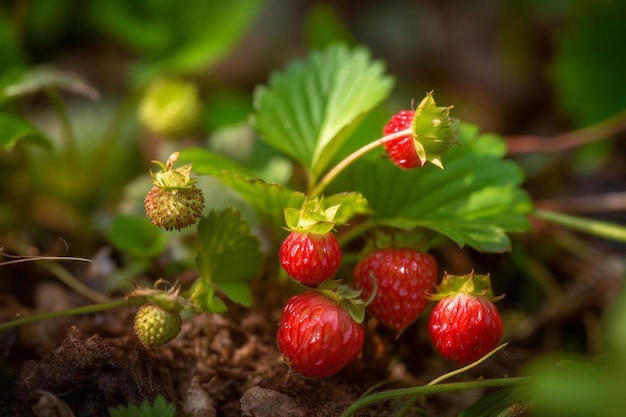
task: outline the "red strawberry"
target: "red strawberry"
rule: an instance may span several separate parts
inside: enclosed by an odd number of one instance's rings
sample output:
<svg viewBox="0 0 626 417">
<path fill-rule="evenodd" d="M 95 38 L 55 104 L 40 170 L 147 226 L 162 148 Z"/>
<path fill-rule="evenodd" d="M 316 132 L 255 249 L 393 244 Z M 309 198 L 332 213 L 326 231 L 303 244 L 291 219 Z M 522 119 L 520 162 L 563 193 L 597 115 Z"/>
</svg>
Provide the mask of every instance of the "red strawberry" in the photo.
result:
<svg viewBox="0 0 626 417">
<path fill-rule="evenodd" d="M 347 304 L 339 299 L 331 299 L 326 293 L 333 295 L 337 293 L 325 291 L 310 290 L 304 293 L 293 296 L 284 307 L 279 328 L 277 332 L 277 343 L 280 351 L 289 363 L 291 370 L 308 377 L 327 377 L 335 374 L 360 353 L 364 339 L 364 328 L 362 324 L 355 321 Z"/>
<path fill-rule="evenodd" d="M 417 319 L 428 303 L 427 292 L 431 290 L 437 281 L 438 269 L 436 261 L 431 255 L 408 248 L 389 248 L 375 250 L 359 262 L 355 268 L 353 274 L 356 287 L 362 289 L 362 297 L 367 300 L 373 292 L 373 278 L 377 283 L 377 292 L 373 301 L 368 305 L 368 309 L 384 324 L 400 332 Z"/>
<path fill-rule="evenodd" d="M 446 275 L 438 289 L 438 294 L 432 297 L 439 300 L 431 312 L 428 328 L 431 339 L 436 349 L 443 357 L 460 365 L 467 365 L 479 359 L 496 347 L 503 331 L 501 317 L 492 300 L 496 300 L 500 297 L 493 297 L 489 276 L 472 274 L 461 276 Z"/>
<path fill-rule="evenodd" d="M 338 205 L 324 209 L 319 199 L 305 201 L 301 209 L 289 208 L 285 209 L 285 218 L 287 227 L 291 232 L 281 244 L 279 250 L 279 260 L 282 266 L 291 277 L 308 286 L 315 286 L 333 277 L 340 265 L 342 258 L 341 246 L 332 232 L 334 225 L 334 218 L 339 207 Z"/>
<path fill-rule="evenodd" d="M 415 111 L 402 111 L 393 116 L 383 128 L 383 134 L 387 135 L 398 132 L 408 131 L 406 135 L 383 142 L 387 153 L 393 163 L 402 168 L 407 169 L 422 166 L 428 161 L 443 169 L 441 157 L 455 140 L 455 134 L 449 115 L 451 107 L 438 107 L 435 102 L 432 93 L 428 93 L 424 99 L 420 102 Z"/>
<path fill-rule="evenodd" d="M 387 153 L 393 163 L 401 168 L 408 169 L 418 167 L 423 165 L 417 153 L 413 135 L 410 133 L 405 136 L 384 142 L 384 146 Z M 405 130 L 411 128 L 415 111 L 409 110 L 404 110 L 394 115 L 383 128 L 383 134 L 387 135 Z"/>
<path fill-rule="evenodd" d="M 333 277 L 340 265 L 342 257 L 341 249 L 338 241 L 331 232 L 323 234 L 292 231 L 282 243 L 279 250 L 279 259 L 282 266 L 291 277 L 306 285 L 315 286 Z"/>
</svg>

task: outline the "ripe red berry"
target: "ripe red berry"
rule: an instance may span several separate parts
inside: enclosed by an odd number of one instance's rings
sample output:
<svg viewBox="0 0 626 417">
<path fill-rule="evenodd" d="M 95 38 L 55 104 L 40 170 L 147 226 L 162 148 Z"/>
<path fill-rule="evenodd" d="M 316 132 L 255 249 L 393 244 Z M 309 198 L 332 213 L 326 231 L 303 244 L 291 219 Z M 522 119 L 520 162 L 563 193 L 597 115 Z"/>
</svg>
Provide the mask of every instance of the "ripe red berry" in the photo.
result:
<svg viewBox="0 0 626 417">
<path fill-rule="evenodd" d="M 387 153 L 393 163 L 403 169 L 409 169 L 422 166 L 422 162 L 419 157 L 416 150 L 414 139 L 412 134 L 408 134 L 399 138 L 384 142 L 384 146 Z M 387 135 L 411 128 L 412 122 L 416 111 L 408 110 L 404 110 L 394 115 L 383 128 L 383 134 Z"/>
<path fill-rule="evenodd" d="M 356 287 L 362 289 L 362 297 L 367 300 L 372 294 L 374 288 L 373 277 L 377 283 L 377 292 L 375 298 L 367 307 L 378 319 L 382 323 L 400 332 L 417 319 L 428 303 L 427 294 L 434 286 L 437 280 L 438 270 L 436 261 L 431 255 L 408 248 L 389 248 L 376 250 L 361 260 L 354 269 L 353 275 Z"/>
<path fill-rule="evenodd" d="M 443 357 L 460 365 L 467 365 L 479 359 L 496 347 L 503 331 L 501 317 L 491 298 L 490 292 L 480 291 L 468 292 L 462 290 L 458 292 L 451 292 L 440 299 L 431 311 L 428 328 L 430 337 L 436 349 Z"/>
<path fill-rule="evenodd" d="M 280 351 L 289 363 L 291 370 L 308 377 L 327 377 L 335 374 L 360 353 L 364 339 L 364 326 L 354 321 L 347 306 L 340 302 L 334 300 L 316 290 L 310 290 L 304 293 L 293 296 L 284 307 L 277 335 L 277 343 Z"/>
<path fill-rule="evenodd" d="M 279 259 L 282 266 L 291 277 L 308 286 L 315 286 L 326 280 L 332 278 L 341 264 L 342 254 L 339 242 L 331 232 L 321 234 L 317 233 L 292 231 L 282 243 L 279 249 Z"/>
</svg>

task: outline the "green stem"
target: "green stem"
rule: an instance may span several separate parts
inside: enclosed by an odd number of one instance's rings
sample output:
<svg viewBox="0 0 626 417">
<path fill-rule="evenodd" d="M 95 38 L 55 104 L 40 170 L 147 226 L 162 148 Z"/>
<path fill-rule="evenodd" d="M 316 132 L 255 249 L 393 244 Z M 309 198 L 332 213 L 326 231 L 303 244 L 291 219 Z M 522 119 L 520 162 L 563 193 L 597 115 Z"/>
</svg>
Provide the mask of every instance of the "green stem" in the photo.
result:
<svg viewBox="0 0 626 417">
<path fill-rule="evenodd" d="M 95 291 L 94 291 L 71 274 L 63 267 L 56 263 L 50 263 L 46 262 L 41 264 L 42 266 L 57 277 L 61 281 L 77 293 L 89 300 L 98 303 L 105 303 L 109 301 L 107 297 Z"/>
<path fill-rule="evenodd" d="M 321 194 L 326 187 L 347 167 L 359 158 L 370 151 L 386 142 L 408 135 L 412 135 L 412 129 L 407 129 L 383 137 L 375 140 L 358 149 L 349 155 L 332 168 L 317 184 L 309 193 L 309 198 L 314 198 Z"/>
<path fill-rule="evenodd" d="M 461 382 L 457 382 L 433 385 L 427 385 L 418 387 L 399 389 L 376 393 L 359 399 L 350 405 L 341 415 L 341 417 L 348 417 L 353 415 L 359 410 L 377 402 L 398 399 L 405 397 L 411 397 L 432 394 L 441 392 L 465 390 L 483 388 L 488 388 L 512 386 L 517 386 L 528 382 L 529 379 L 525 377 L 509 377 L 502 378 Z"/>
<path fill-rule="evenodd" d="M 76 163 L 76 157 L 77 153 L 75 137 L 66 106 L 56 89 L 48 88 L 45 91 L 60 120 L 62 132 L 62 136 L 65 146 L 65 152 L 66 162 L 71 166 Z"/>
<path fill-rule="evenodd" d="M 443 381 L 452 377 L 463 373 L 480 364 L 485 361 L 494 354 L 508 345 L 508 343 L 503 343 L 503 344 L 495 348 L 486 354 L 478 360 L 470 364 L 460 368 L 456 369 L 437 378 L 428 383 L 426 386 L 433 386 L 438 384 Z M 408 414 L 410 410 L 421 396 L 417 395 L 409 399 L 404 405 L 401 410 L 397 413 L 396 417 L 403 417 Z"/>
<path fill-rule="evenodd" d="M 346 232 L 341 234 L 338 238 L 340 245 L 343 247 L 353 240 L 361 236 L 368 230 L 376 226 L 377 222 L 371 218 L 357 225 L 346 230 Z"/>
<path fill-rule="evenodd" d="M 32 315 L 4 323 L 0 323 L 0 332 L 11 328 L 39 321 L 48 319 L 78 315 L 88 314 L 112 309 L 121 307 L 125 307 L 139 305 L 145 303 L 145 299 L 140 297 L 135 297 L 133 298 L 116 300 L 105 303 L 91 305 L 70 309 L 63 310 Z"/>
<path fill-rule="evenodd" d="M 622 242 L 626 242 L 626 227 L 612 223 L 595 220 L 559 213 L 542 210 L 536 210 L 532 213 L 535 217 L 565 226 L 575 230 L 583 232 L 597 236 Z"/>
<path fill-rule="evenodd" d="M 91 170 L 93 174 L 93 183 L 97 184 L 100 179 L 106 178 L 104 175 L 107 165 L 112 163 L 110 156 L 118 142 L 119 138 L 122 137 L 125 125 L 136 109 L 140 96 L 140 91 L 133 90 L 126 96 L 122 100 L 117 106 L 111 120 L 104 131 L 99 141 L 94 153 L 95 157 L 93 166 Z"/>
</svg>

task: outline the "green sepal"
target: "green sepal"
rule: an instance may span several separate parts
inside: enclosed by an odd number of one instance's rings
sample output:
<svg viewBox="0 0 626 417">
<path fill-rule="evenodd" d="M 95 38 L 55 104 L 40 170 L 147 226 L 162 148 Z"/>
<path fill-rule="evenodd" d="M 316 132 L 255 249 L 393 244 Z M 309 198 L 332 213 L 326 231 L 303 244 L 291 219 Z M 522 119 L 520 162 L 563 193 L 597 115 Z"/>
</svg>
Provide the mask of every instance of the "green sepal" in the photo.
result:
<svg viewBox="0 0 626 417">
<path fill-rule="evenodd" d="M 417 153 L 423 165 L 427 160 L 443 170 L 444 166 L 440 158 L 455 141 L 455 135 L 449 113 L 452 107 L 438 107 L 435 102 L 431 91 L 429 92 L 416 109 L 411 128 L 412 130 Z"/>
<path fill-rule="evenodd" d="M 197 181 L 196 179 L 191 177 L 192 164 L 185 165 L 176 169 L 173 169 L 173 165 L 179 159 L 179 152 L 174 152 L 169 157 L 165 164 L 161 161 L 155 160 L 151 161 L 162 169 L 156 173 L 150 172 L 154 185 L 167 190 L 173 190 L 183 188 L 190 188 L 194 187 Z"/>
<path fill-rule="evenodd" d="M 340 281 L 336 280 L 329 280 L 320 284 L 317 288 L 318 291 L 327 297 L 346 307 L 352 319 L 358 324 L 364 323 L 365 316 L 366 302 L 361 299 L 360 296 L 362 291 L 353 288 L 349 286 L 340 284 Z"/>
<path fill-rule="evenodd" d="M 472 270 L 469 274 L 463 275 L 451 275 L 445 272 L 441 282 L 436 288 L 436 294 L 429 294 L 428 298 L 432 300 L 440 300 L 446 297 L 454 294 L 463 293 L 478 296 L 485 296 L 494 302 L 502 299 L 505 295 L 494 296 L 491 286 L 490 274 L 484 275 L 476 274 Z"/>
<path fill-rule="evenodd" d="M 287 229 L 293 231 L 304 233 L 325 234 L 333 230 L 335 224 L 334 220 L 340 205 L 335 205 L 324 209 L 321 200 L 317 198 L 312 200 L 305 200 L 302 206 L 299 210 L 294 208 L 287 208 L 284 210 Z"/>
</svg>

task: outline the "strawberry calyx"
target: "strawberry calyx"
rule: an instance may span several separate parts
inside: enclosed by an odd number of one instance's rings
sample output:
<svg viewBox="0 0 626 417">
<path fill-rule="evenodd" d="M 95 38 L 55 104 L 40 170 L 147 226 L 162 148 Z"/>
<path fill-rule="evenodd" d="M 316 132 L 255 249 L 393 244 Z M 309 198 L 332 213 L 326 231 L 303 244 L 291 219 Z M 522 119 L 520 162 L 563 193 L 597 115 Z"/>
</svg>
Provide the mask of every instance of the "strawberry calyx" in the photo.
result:
<svg viewBox="0 0 626 417">
<path fill-rule="evenodd" d="M 169 312 L 178 313 L 183 310 L 190 307 L 189 301 L 180 295 L 181 287 L 180 283 L 176 282 L 172 285 L 168 282 L 162 279 L 155 281 L 154 288 L 138 288 L 128 294 L 127 298 L 144 298 L 147 304 L 153 304 L 158 306 L 164 310 Z M 163 289 L 159 287 L 168 287 Z"/>
<path fill-rule="evenodd" d="M 415 112 L 411 127 L 417 154 L 421 161 L 422 165 L 427 161 L 429 161 L 438 167 L 444 169 L 441 157 L 455 141 L 455 136 L 451 120 L 449 114 L 453 106 L 445 107 L 437 106 L 434 100 L 432 92 L 429 92 L 423 100 L 419 104 Z"/>
<path fill-rule="evenodd" d="M 490 301 L 496 302 L 504 298 L 504 294 L 498 296 L 494 296 L 491 286 L 490 274 L 483 275 L 477 274 L 472 270 L 469 274 L 459 276 L 455 275 L 451 275 L 445 272 L 440 284 L 436 286 L 436 293 L 427 295 L 428 299 L 435 301 L 443 299 L 449 296 L 461 293 L 476 296 L 486 296 Z"/>
<path fill-rule="evenodd" d="M 168 190 L 187 189 L 195 187 L 197 180 L 191 177 L 191 173 L 192 165 L 190 164 L 174 169 L 174 163 L 178 160 L 180 153 L 178 152 L 174 152 L 169 157 L 166 163 L 156 160 L 151 161 L 160 167 L 161 171 L 155 173 L 150 170 L 150 174 L 154 185 L 162 189 Z"/>
<path fill-rule="evenodd" d="M 335 225 L 334 219 L 340 205 L 333 206 L 326 208 L 323 207 L 321 199 L 316 198 L 312 200 L 306 200 L 300 209 L 292 208 L 286 208 L 284 211 L 287 230 L 303 233 L 325 234 L 331 232 Z"/>
<path fill-rule="evenodd" d="M 346 307 L 352 319 L 358 324 L 364 323 L 365 315 L 365 309 L 367 304 L 372 301 L 376 293 L 367 301 L 362 300 L 360 297 L 361 291 L 353 288 L 347 285 L 342 284 L 337 280 L 327 280 L 319 285 L 315 290 L 319 292 L 337 303 Z"/>
</svg>

